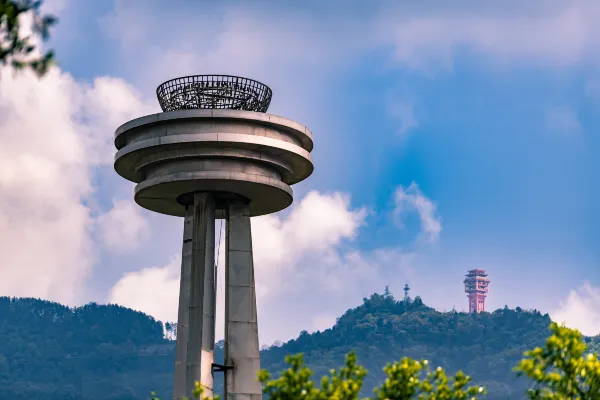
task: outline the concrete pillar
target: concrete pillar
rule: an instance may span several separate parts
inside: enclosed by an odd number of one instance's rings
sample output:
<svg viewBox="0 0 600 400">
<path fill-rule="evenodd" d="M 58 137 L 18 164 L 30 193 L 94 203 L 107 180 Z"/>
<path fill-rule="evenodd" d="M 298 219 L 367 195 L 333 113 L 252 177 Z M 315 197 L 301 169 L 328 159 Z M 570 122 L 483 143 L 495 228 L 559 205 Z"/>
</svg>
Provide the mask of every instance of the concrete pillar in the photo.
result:
<svg viewBox="0 0 600 400">
<path fill-rule="evenodd" d="M 206 193 L 194 193 L 193 204 L 186 207 L 183 244 L 176 350 L 175 373 L 172 399 L 178 400 L 186 397 L 193 398 L 192 392 L 198 380 L 205 389 L 204 395 L 212 397 L 213 391 L 212 366 L 214 359 L 216 290 L 215 281 L 215 204 L 213 196 Z"/>
<path fill-rule="evenodd" d="M 255 400 L 262 399 L 262 387 L 257 378 L 257 373 L 260 368 L 259 347 L 256 302 L 250 218 L 248 206 L 240 201 L 230 204 L 227 211 L 226 258 L 225 331 L 225 365 L 234 368 L 226 370 L 225 379 L 225 400 Z"/>
</svg>

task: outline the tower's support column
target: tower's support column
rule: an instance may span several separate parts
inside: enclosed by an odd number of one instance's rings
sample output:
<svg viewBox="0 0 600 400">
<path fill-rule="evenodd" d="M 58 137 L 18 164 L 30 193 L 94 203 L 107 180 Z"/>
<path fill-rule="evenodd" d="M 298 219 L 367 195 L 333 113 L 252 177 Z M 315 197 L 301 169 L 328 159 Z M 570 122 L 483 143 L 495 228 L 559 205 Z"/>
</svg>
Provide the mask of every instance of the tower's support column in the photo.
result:
<svg viewBox="0 0 600 400">
<path fill-rule="evenodd" d="M 213 396 L 212 364 L 214 359 L 215 315 L 215 272 L 214 268 L 215 256 L 215 200 L 209 193 L 194 193 L 193 204 L 187 206 L 184 224 L 184 232 L 177 332 L 175 372 L 173 392 L 173 399 L 193 398 L 192 392 L 198 380 L 205 389 L 204 395 Z"/>
<path fill-rule="evenodd" d="M 262 399 L 262 388 L 257 376 L 257 372 L 260 368 L 259 346 L 253 260 L 250 217 L 248 206 L 241 202 L 236 202 L 229 205 L 227 219 L 226 250 L 226 284 L 225 307 L 226 315 L 225 338 L 225 365 L 234 367 L 226 371 L 225 380 L 225 400 L 253 400 Z"/>
</svg>

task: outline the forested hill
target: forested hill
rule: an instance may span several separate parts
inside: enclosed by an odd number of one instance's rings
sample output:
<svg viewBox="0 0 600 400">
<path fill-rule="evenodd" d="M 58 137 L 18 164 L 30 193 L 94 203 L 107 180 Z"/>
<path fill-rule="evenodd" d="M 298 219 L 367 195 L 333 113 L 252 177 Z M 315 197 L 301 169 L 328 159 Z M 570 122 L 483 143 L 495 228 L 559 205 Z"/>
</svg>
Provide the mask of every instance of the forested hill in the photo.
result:
<svg viewBox="0 0 600 400">
<path fill-rule="evenodd" d="M 92 304 L 73 309 L 55 303 L 28 298 L 18 299 L 0 297 L 0 400 L 43 400 L 104 399 L 122 400 L 147 399 L 151 389 L 158 389 L 165 395 L 170 389 L 173 364 L 173 343 L 164 339 L 162 324 L 145 314 L 114 305 L 105 306 Z"/>
<path fill-rule="evenodd" d="M 104 306 L 93 304 L 71 309 L 56 303 L 32 299 L 11 299 L 0 296 L 0 400 L 38 400 L 100 399 L 123 400 L 147 399 L 151 390 L 156 390 L 162 399 L 170 398 L 175 343 L 164 338 L 162 324 L 147 315 L 114 305 Z M 345 354 L 352 350 L 357 351 L 359 362 L 369 369 L 365 390 L 369 391 L 382 380 L 381 369 L 385 363 L 407 356 L 428 359 L 434 365 L 440 365 L 452 372 L 461 369 L 472 376 L 477 383 L 487 386 L 490 399 L 520 399 L 526 384 L 525 380 L 517 380 L 511 370 L 526 350 L 542 344 L 548 334 L 549 317 L 538 312 L 505 309 L 483 314 L 440 313 L 424 305 L 418 297 L 411 302 L 395 301 L 392 297 L 375 294 L 358 307 L 347 311 L 330 330 L 310 334 L 303 331 L 297 339 L 263 351 L 261 357 L 263 367 L 275 372 L 284 368 L 284 355 L 302 352 L 318 378 L 333 368 L 341 366 Z M 216 359 L 222 358 L 222 349 L 217 349 Z M 599 342 L 590 340 L 595 347 Z"/>
<path fill-rule="evenodd" d="M 512 369 L 522 358 L 523 352 L 543 344 L 549 335 L 550 317 L 537 311 L 511 310 L 506 308 L 489 313 L 472 314 L 452 312 L 442 313 L 425 306 L 419 297 L 408 303 L 376 294 L 364 300 L 362 305 L 345 313 L 332 329 L 312 334 L 302 333 L 298 338 L 287 343 L 280 348 L 272 348 L 262 354 L 261 358 L 268 368 L 276 371 L 284 367 L 281 361 L 285 354 L 304 353 L 306 362 L 319 377 L 327 373 L 332 366 L 341 366 L 345 354 L 352 350 L 357 353 L 359 362 L 368 369 L 369 373 L 365 381 L 367 392 L 386 379 L 381 369 L 386 363 L 407 356 L 417 359 L 428 359 L 433 366 L 441 366 L 451 373 L 462 370 L 473 377 L 474 382 L 489 389 L 487 399 L 521 399 L 527 387 L 527 380 L 517 379 Z M 599 341 L 588 339 L 595 347 Z"/>
</svg>

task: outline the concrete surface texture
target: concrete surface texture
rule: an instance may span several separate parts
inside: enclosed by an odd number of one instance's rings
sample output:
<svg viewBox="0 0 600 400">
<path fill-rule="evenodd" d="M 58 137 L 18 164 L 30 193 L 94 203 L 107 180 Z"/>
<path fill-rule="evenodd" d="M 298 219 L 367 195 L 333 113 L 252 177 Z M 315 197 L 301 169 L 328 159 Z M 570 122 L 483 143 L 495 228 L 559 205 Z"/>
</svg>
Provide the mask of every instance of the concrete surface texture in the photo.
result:
<svg viewBox="0 0 600 400">
<path fill-rule="evenodd" d="M 209 193 L 195 193 L 193 205 L 187 207 L 187 211 L 185 216 L 179 303 L 178 332 L 176 347 L 175 374 L 173 390 L 173 398 L 193 398 L 191 390 L 195 381 L 199 381 L 205 388 L 207 394 L 211 395 L 213 389 L 212 366 L 214 359 L 216 295 L 214 260 L 215 252 L 215 200 Z"/>
<path fill-rule="evenodd" d="M 217 192 L 238 194 L 250 200 L 250 215 L 255 216 L 277 212 L 289 206 L 292 201 L 291 185 L 307 178 L 314 171 L 310 152 L 313 147 L 312 134 L 309 129 L 293 121 L 273 115 L 248 111 L 226 110 L 182 110 L 151 115 L 131 121 L 118 128 L 115 134 L 115 144 L 118 150 L 115 159 L 115 170 L 126 179 L 137 183 L 135 190 L 135 200 L 140 206 L 160 213 L 184 217 L 185 207 L 179 196 L 195 192 Z M 217 218 L 224 218 L 223 211 L 217 210 Z"/>
<path fill-rule="evenodd" d="M 231 110 L 180 110 L 145 116 L 126 123 L 115 131 L 115 170 L 123 177 L 136 183 L 134 198 L 139 205 L 149 210 L 169 215 L 184 217 L 184 228 L 173 399 L 191 398 L 194 382 L 199 381 L 208 395 L 213 395 L 213 376 L 215 368 L 225 373 L 225 398 L 229 400 L 262 399 L 261 385 L 257 380 L 257 373 L 260 368 L 258 331 L 250 217 L 284 210 L 293 200 L 291 185 L 306 179 L 314 171 L 310 153 L 313 147 L 312 134 L 309 129 L 291 120 L 265 113 Z M 226 219 L 225 366 L 214 365 L 216 298 L 215 232 L 215 218 Z"/>
<path fill-rule="evenodd" d="M 258 329 L 251 232 L 249 206 L 240 202 L 233 202 L 228 206 L 226 240 L 226 258 L 225 333 L 225 365 L 235 366 L 235 368 L 227 371 L 225 377 L 225 383 L 226 393 L 233 399 L 262 399 L 262 386 L 257 380 L 257 372 L 260 367 Z"/>
</svg>

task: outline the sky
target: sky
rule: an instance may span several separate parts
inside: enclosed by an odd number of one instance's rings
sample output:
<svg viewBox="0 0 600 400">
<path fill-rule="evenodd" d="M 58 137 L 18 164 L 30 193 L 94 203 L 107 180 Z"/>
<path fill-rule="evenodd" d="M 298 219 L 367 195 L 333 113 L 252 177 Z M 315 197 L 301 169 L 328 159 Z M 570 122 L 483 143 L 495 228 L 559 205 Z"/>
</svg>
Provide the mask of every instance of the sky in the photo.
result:
<svg viewBox="0 0 600 400">
<path fill-rule="evenodd" d="M 594 155 L 600 150 L 600 26 L 598 1 L 431 1 L 326 2 L 316 1 L 110 1 L 46 0 L 45 9 L 60 18 L 47 47 L 55 49 L 58 65 L 40 81 L 30 73 L 0 73 L 0 295 L 37 297 L 75 306 L 90 302 L 115 303 L 143 311 L 162 321 L 176 321 L 183 219 L 150 213 L 133 203 L 133 185 L 113 172 L 114 130 L 129 119 L 161 111 L 154 94 L 158 83 L 183 75 L 220 73 L 244 76 L 269 84 L 274 94 L 269 112 L 299 121 L 313 131 L 315 173 L 294 188 L 295 204 L 277 214 L 252 219 L 260 340 L 262 345 L 331 327 L 343 312 L 388 285 L 398 299 L 406 282 L 414 295 L 440 311 L 469 308 L 462 281 L 467 269 L 487 269 L 491 282 L 486 306 L 489 311 L 506 306 L 536 309 L 589 335 L 600 334 L 600 159 Z M 218 315 L 217 336 L 223 336 L 222 315 Z M 223 306 L 223 279 L 221 274 L 218 301 Z M 220 273 L 224 264 L 224 252 L 219 251 Z"/>
</svg>

